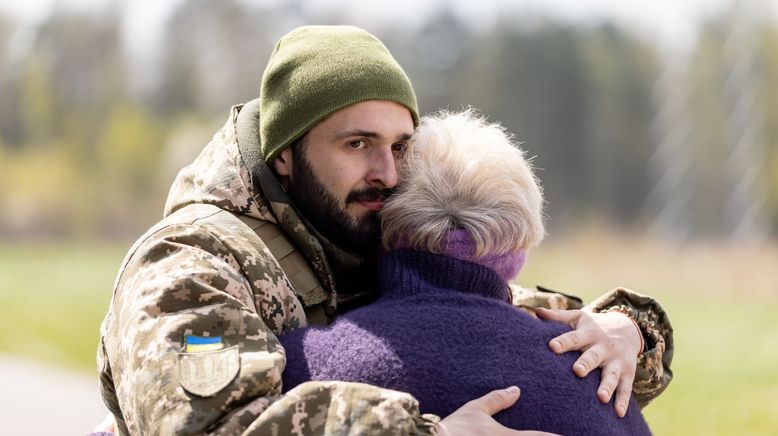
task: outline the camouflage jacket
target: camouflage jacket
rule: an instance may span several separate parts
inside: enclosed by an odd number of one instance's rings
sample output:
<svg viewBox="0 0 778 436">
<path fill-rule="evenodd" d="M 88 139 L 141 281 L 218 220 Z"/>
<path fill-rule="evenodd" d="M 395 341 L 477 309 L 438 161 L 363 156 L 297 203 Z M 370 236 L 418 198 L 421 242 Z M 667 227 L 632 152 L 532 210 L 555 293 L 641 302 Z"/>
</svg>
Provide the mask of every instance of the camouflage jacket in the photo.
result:
<svg viewBox="0 0 778 436">
<path fill-rule="evenodd" d="M 285 365 L 285 354 L 276 337 L 283 332 L 331 320 L 343 306 L 366 303 L 371 295 L 352 292 L 360 287 L 359 282 L 343 287 L 341 277 L 365 275 L 369 269 L 364 260 L 329 243 L 298 215 L 282 187 L 258 155 L 258 109 L 256 101 L 232 109 L 228 119 L 193 164 L 182 170 L 171 188 L 163 219 L 133 244 L 120 269 L 109 309 L 103 322 L 97 356 L 103 400 L 116 419 L 119 434 L 259 434 L 266 435 L 359 434 L 434 434 L 438 416 L 420 414 L 417 401 L 408 394 L 357 383 L 335 382 L 308 382 L 281 396 L 281 374 Z M 670 379 L 669 365 L 672 354 L 672 331 L 662 310 L 652 299 L 619 289 L 600 299 L 597 308 L 619 307 L 637 319 L 648 342 L 635 382 L 635 393 L 649 399 L 662 391 Z M 580 300 L 559 294 L 515 289 L 517 305 L 580 308 Z"/>
</svg>

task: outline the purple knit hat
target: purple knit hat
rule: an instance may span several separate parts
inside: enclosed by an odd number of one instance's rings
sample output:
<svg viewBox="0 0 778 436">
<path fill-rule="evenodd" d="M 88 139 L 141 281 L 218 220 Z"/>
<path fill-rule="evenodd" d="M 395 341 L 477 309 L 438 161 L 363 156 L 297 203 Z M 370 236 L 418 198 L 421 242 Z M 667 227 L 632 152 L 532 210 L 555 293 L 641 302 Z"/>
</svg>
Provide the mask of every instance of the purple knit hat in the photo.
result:
<svg viewBox="0 0 778 436">
<path fill-rule="evenodd" d="M 458 229 L 447 233 L 441 248 L 441 254 L 447 255 L 461 260 L 481 265 L 489 268 L 495 271 L 507 282 L 516 277 L 523 265 L 526 259 L 526 251 L 524 250 L 510 252 L 503 254 L 497 254 L 489 253 L 483 256 L 475 257 L 476 247 L 476 242 L 466 230 Z"/>
</svg>

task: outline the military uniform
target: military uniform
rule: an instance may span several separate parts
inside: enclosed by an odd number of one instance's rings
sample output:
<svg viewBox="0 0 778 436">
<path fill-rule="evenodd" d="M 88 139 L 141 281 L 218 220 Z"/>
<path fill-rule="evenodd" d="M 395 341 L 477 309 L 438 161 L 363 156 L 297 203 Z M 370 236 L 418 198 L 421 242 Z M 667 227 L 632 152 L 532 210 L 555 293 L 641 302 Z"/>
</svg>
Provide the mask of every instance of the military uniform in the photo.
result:
<svg viewBox="0 0 778 436">
<path fill-rule="evenodd" d="M 298 215 L 280 184 L 264 163 L 258 165 L 252 150 L 258 150 L 258 105 L 256 101 L 232 109 L 228 120 L 192 165 L 182 170 L 171 189 L 163 219 L 135 243 L 124 260 L 116 282 L 110 307 L 102 325 L 98 356 L 101 389 L 105 403 L 116 418 L 119 434 L 189 434 L 193 433 L 306 435 L 317 434 L 432 434 L 439 417 L 420 414 L 416 400 L 407 394 L 357 383 L 335 382 L 308 382 L 281 396 L 281 374 L 285 365 L 285 353 L 276 336 L 286 331 L 332 320 L 345 304 L 357 305 L 369 300 L 369 287 L 360 287 L 360 281 L 344 286 L 339 277 L 359 277 L 368 282 L 366 261 L 329 243 Z M 594 305 L 599 311 L 614 307 L 627 312 L 638 322 L 647 340 L 647 351 L 641 356 L 634 386 L 638 399 L 650 399 L 664 389 L 671 378 L 672 331 L 666 316 L 653 299 L 620 289 L 597 300 Z M 514 301 L 518 306 L 579 308 L 580 300 L 559 294 L 515 288 Z"/>
</svg>

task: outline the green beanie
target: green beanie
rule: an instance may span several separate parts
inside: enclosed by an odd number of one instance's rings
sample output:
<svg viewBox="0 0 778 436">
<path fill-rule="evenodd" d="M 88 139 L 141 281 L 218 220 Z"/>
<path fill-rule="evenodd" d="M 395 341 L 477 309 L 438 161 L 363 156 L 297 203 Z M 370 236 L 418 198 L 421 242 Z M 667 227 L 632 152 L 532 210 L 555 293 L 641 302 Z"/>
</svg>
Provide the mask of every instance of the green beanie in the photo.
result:
<svg viewBox="0 0 778 436">
<path fill-rule="evenodd" d="M 305 26 L 294 30 L 279 40 L 274 49 L 262 78 L 260 93 L 260 137 L 262 154 L 268 163 L 277 157 L 282 150 L 290 145 L 323 119 L 344 107 L 367 100 L 390 100 L 406 106 L 412 114 L 414 125 L 418 126 L 418 112 L 416 98 L 409 79 L 385 46 L 376 37 L 361 29 L 349 26 Z"/>
</svg>

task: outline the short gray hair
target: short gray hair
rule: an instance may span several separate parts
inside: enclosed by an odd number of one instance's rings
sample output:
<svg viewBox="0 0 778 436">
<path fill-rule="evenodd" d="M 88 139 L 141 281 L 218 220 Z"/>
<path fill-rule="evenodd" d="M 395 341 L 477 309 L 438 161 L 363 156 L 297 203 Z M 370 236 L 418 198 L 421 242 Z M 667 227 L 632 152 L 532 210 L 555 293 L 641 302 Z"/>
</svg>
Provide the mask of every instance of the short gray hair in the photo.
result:
<svg viewBox="0 0 778 436">
<path fill-rule="evenodd" d="M 476 256 L 480 257 L 488 253 L 505 253 L 536 247 L 545 235 L 542 212 L 543 202 L 542 192 L 528 159 L 500 124 L 490 123 L 472 109 L 455 113 L 444 111 L 424 117 L 411 140 L 400 168 L 401 182 L 395 194 L 390 197 L 381 212 L 384 246 L 389 249 L 405 246 L 440 254 L 446 234 L 451 230 L 462 229 L 467 231 L 476 243 Z"/>
</svg>

